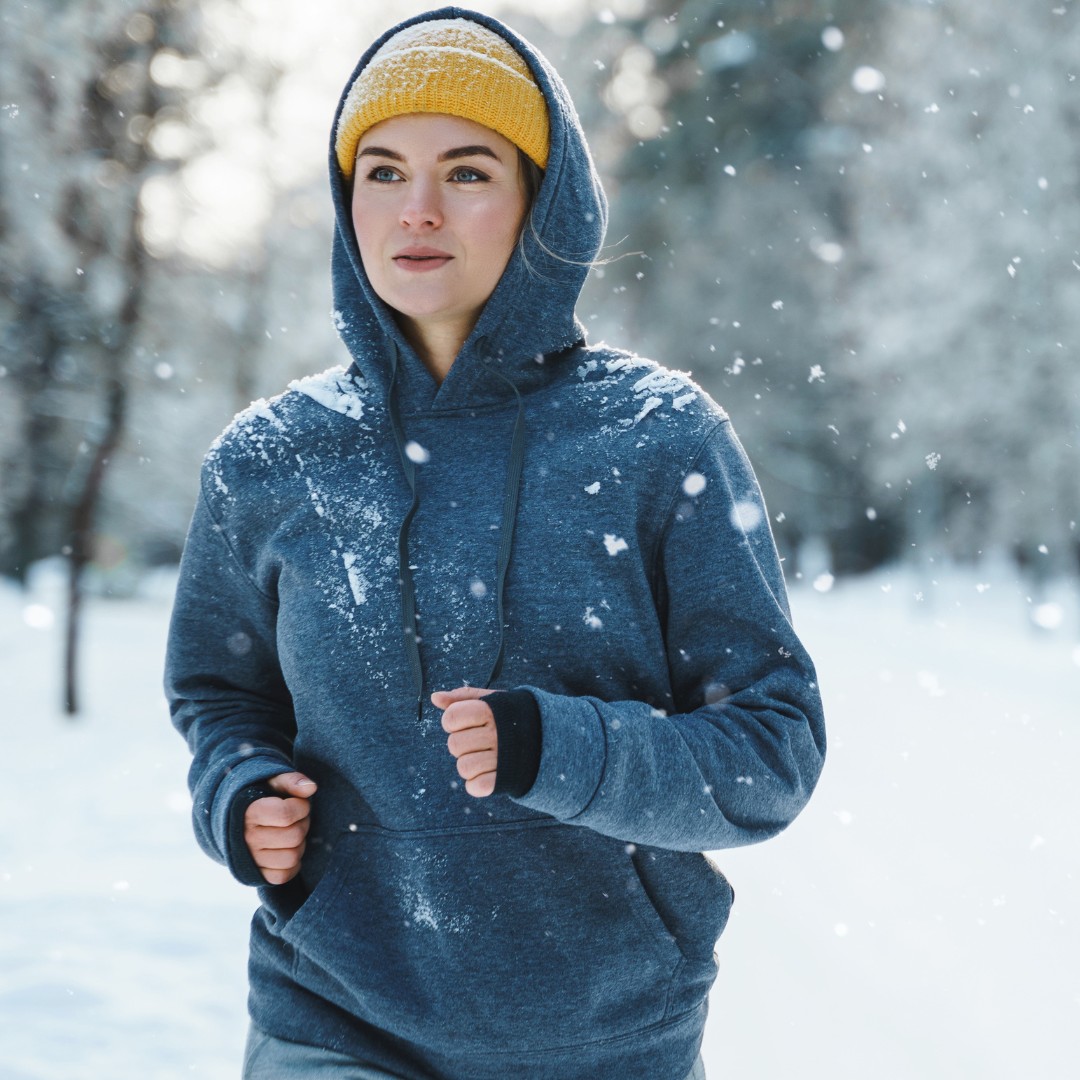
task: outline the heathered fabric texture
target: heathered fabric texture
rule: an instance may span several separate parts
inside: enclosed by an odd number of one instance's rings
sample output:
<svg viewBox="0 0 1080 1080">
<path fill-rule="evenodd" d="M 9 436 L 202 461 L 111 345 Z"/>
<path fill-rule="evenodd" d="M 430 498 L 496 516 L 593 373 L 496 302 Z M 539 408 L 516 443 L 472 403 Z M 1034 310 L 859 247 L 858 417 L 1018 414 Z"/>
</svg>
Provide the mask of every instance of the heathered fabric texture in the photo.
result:
<svg viewBox="0 0 1080 1080">
<path fill-rule="evenodd" d="M 353 364 L 303 381 L 240 414 L 208 453 L 181 571 L 169 647 L 166 684 L 175 722 L 193 750 L 194 824 L 201 845 L 243 881 L 257 881 L 233 809 L 252 785 L 295 767 L 319 782 L 302 874 L 287 886 L 263 887 L 252 926 L 250 1014 L 274 1036 L 339 1051 L 413 1080 L 683 1080 L 697 1056 L 732 889 L 702 851 L 758 842 L 784 829 L 809 798 L 824 759 L 824 729 L 814 670 L 790 623 L 782 576 L 758 486 L 725 413 L 685 375 L 601 345 L 587 348 L 573 306 L 606 224 L 604 199 L 565 88 L 542 58 L 492 18 L 446 8 L 422 18 L 469 17 L 507 37 L 525 58 L 549 104 L 552 149 L 533 224 L 443 384 L 435 384 L 371 289 L 360 260 L 331 138 L 330 173 L 337 220 L 333 259 L 336 319 Z M 389 417 L 390 368 L 398 357 L 397 410 L 416 461 L 417 509 L 406 537 L 425 691 L 485 684 L 501 645 L 496 605 L 504 603 L 501 671 L 491 688 L 529 692 L 539 708 L 542 747 L 535 781 L 523 796 L 469 797 L 457 775 L 437 711 L 426 699 L 420 714 L 403 629 L 399 533 L 413 500 Z M 495 586 L 510 446 L 519 406 L 507 378 L 524 399 L 525 453 L 505 586 Z"/>
</svg>

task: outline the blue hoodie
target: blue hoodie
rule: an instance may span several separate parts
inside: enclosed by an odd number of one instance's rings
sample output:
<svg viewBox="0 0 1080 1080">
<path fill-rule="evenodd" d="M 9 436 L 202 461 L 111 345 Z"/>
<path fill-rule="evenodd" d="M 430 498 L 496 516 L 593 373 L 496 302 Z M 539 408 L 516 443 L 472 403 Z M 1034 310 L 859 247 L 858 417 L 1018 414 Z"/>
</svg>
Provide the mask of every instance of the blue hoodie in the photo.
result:
<svg viewBox="0 0 1080 1080">
<path fill-rule="evenodd" d="M 240 413 L 210 450 L 185 551 L 171 628 L 166 680 L 174 721 L 191 746 L 195 831 L 204 850 L 261 893 L 251 935 L 250 1010 L 255 1023 L 278 1037 L 333 1048 L 413 1080 L 682 1080 L 699 1049 L 715 967 L 714 945 L 728 918 L 733 890 L 703 851 L 756 842 L 779 833 L 807 802 L 822 765 L 826 740 L 814 667 L 791 627 L 784 583 L 760 490 L 726 415 L 688 376 L 604 345 L 587 346 L 574 305 L 607 223 L 605 200 L 565 86 L 538 52 L 492 18 L 450 7 L 408 20 L 467 17 L 505 36 L 529 64 L 551 111 L 551 155 L 525 238 L 442 384 L 430 376 L 367 281 L 353 233 L 349 193 L 329 152 L 337 220 L 332 262 L 337 326 L 353 360 Z M 287 885 L 266 886 L 242 840 L 243 811 L 269 777 L 296 768 L 318 782 L 302 873 Z M 459 778 L 429 693 L 468 684 L 500 690 L 499 761 L 516 779 L 486 799 L 470 797 Z M 367 50 L 348 85 L 383 41 Z"/>
</svg>

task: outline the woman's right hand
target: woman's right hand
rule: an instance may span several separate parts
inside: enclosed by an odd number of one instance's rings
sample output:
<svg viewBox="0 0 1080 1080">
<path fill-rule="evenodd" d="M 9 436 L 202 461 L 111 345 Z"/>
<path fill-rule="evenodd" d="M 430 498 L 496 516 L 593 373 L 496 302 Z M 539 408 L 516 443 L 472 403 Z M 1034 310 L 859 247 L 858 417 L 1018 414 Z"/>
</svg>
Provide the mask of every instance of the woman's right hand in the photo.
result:
<svg viewBox="0 0 1080 1080">
<path fill-rule="evenodd" d="M 268 883 L 276 885 L 289 881 L 299 872 L 309 826 L 310 805 L 309 800 L 316 790 L 315 782 L 298 771 L 278 775 L 265 782 L 277 795 L 254 800 L 246 809 L 244 819 L 244 839 L 254 860 Z"/>
</svg>

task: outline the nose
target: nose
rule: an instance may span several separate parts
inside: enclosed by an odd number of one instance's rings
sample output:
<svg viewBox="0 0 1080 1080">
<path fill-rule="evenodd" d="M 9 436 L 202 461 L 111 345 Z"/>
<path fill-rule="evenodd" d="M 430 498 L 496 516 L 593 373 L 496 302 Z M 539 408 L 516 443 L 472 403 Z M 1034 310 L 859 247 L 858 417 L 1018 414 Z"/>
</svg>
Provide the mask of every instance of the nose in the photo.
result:
<svg viewBox="0 0 1080 1080">
<path fill-rule="evenodd" d="M 401 221 L 404 226 L 411 229 L 429 228 L 434 229 L 440 227 L 443 222 L 442 201 L 438 181 L 425 178 L 414 178 L 408 185 L 407 196 L 402 206 Z"/>
</svg>

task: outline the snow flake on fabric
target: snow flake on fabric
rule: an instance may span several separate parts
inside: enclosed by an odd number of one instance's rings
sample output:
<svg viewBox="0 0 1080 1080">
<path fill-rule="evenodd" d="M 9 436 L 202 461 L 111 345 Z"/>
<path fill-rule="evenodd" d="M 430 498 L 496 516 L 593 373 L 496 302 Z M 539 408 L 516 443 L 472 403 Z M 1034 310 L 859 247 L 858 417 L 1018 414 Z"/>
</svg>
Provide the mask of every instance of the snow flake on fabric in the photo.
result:
<svg viewBox="0 0 1080 1080">
<path fill-rule="evenodd" d="M 259 399 L 237 414 L 230 423 L 211 445 L 205 463 L 216 492 L 230 501 L 233 497 L 224 474 L 223 457 L 238 454 L 247 459 L 270 465 L 279 465 L 290 457 L 292 443 L 289 428 L 278 406 L 281 395 L 269 400 Z M 227 455 L 223 450 L 227 442 L 230 448 Z"/>
<path fill-rule="evenodd" d="M 628 550 L 628 544 L 626 540 L 613 534 L 605 534 L 603 542 L 609 555 L 614 556 L 623 551 Z"/>
<path fill-rule="evenodd" d="M 352 552 L 343 552 L 342 557 L 347 574 L 349 584 L 356 606 L 366 603 L 369 583 L 361 571 L 360 567 L 357 563 L 357 555 Z"/>
<path fill-rule="evenodd" d="M 630 354 L 616 353 L 597 347 L 598 355 L 589 356 L 575 369 L 581 389 L 591 395 L 599 415 L 602 433 L 609 436 L 634 428 L 653 413 L 666 417 L 671 412 L 683 412 L 702 392 L 687 373 L 667 369 L 650 360 Z"/>
<path fill-rule="evenodd" d="M 361 420 L 364 414 L 363 396 L 367 389 L 367 382 L 354 372 L 340 365 L 321 373 L 293 381 L 289 385 L 289 389 L 304 395 L 333 411 L 355 420 Z"/>
</svg>

